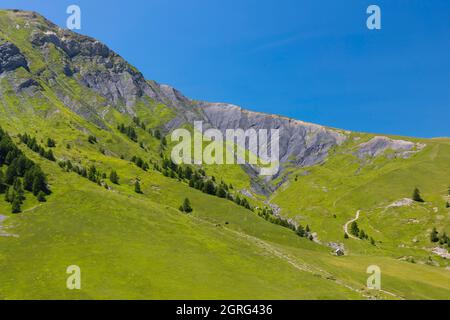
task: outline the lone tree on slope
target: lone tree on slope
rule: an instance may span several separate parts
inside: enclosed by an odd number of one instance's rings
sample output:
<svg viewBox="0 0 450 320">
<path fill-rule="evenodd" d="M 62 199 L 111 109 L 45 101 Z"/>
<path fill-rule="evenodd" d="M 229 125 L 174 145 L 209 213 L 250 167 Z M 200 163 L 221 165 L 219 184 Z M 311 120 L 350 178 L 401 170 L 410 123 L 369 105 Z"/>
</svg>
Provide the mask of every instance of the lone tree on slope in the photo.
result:
<svg viewBox="0 0 450 320">
<path fill-rule="evenodd" d="M 119 177 L 116 171 L 114 170 L 112 170 L 110 174 L 110 181 L 115 184 L 119 184 Z"/>
<path fill-rule="evenodd" d="M 139 194 L 142 194 L 141 186 L 139 180 L 136 180 L 135 183 L 135 192 Z"/>
<path fill-rule="evenodd" d="M 192 209 L 190 201 L 187 197 L 184 201 L 182 206 L 180 206 L 180 210 L 181 212 L 190 213 L 193 211 L 193 207 Z"/>
<path fill-rule="evenodd" d="M 414 190 L 412 199 L 417 202 L 423 202 L 421 203 L 425 202 L 421 196 L 420 191 L 418 188 L 415 188 Z"/>
<path fill-rule="evenodd" d="M 437 228 L 433 228 L 432 233 L 431 231 L 430 238 L 431 242 L 433 242 L 434 243 L 439 241 L 439 238 L 438 233 L 436 229 Z"/>
</svg>

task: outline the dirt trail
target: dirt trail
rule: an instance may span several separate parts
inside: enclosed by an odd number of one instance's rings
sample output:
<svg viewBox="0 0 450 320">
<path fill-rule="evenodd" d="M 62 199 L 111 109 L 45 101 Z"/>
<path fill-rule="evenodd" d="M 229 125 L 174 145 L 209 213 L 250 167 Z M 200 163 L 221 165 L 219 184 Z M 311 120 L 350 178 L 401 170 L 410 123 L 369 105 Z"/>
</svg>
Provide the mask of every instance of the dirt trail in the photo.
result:
<svg viewBox="0 0 450 320">
<path fill-rule="evenodd" d="M 344 230 L 345 234 L 346 234 L 351 238 L 358 240 L 360 240 L 360 239 L 354 236 L 348 232 L 348 226 L 352 223 L 358 220 L 360 215 L 361 210 L 358 210 L 356 214 L 356 217 L 347 222 L 344 226 Z"/>
<path fill-rule="evenodd" d="M 370 298 L 370 295 L 366 295 L 363 291 L 352 286 L 340 280 L 335 278 L 332 274 L 320 268 L 305 263 L 301 263 L 298 259 L 291 256 L 282 250 L 271 244 L 265 241 L 258 238 L 236 230 L 226 227 L 222 227 L 225 231 L 232 233 L 236 236 L 240 237 L 262 249 L 271 255 L 280 259 L 284 261 L 289 264 L 296 269 L 303 272 L 307 272 L 336 283 L 352 291 L 360 294 L 364 298 Z M 214 224 L 199 217 L 192 216 L 195 220 L 212 225 Z"/>
</svg>

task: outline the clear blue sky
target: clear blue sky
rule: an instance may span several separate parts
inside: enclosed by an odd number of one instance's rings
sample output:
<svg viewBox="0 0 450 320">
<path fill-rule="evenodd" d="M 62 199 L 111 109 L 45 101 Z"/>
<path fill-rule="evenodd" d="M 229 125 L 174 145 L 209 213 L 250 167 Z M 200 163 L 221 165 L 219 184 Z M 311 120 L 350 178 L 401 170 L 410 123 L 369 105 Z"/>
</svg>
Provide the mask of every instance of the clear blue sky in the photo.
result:
<svg viewBox="0 0 450 320">
<path fill-rule="evenodd" d="M 253 110 L 279 114 L 334 127 L 367 132 L 396 134 L 425 137 L 450 136 L 450 1 L 446 0 L 180 0 L 130 0 L 126 1 L 102 0 L 2 0 L 0 5 L 5 8 L 18 8 L 38 11 L 61 26 L 65 26 L 66 8 L 69 4 L 78 4 L 82 10 L 82 33 L 92 36 L 104 42 L 143 72 L 147 78 L 172 85 L 191 98 L 232 103 Z M 382 31 L 371 31 L 366 28 L 366 8 L 371 4 L 380 5 L 382 12 Z"/>
</svg>

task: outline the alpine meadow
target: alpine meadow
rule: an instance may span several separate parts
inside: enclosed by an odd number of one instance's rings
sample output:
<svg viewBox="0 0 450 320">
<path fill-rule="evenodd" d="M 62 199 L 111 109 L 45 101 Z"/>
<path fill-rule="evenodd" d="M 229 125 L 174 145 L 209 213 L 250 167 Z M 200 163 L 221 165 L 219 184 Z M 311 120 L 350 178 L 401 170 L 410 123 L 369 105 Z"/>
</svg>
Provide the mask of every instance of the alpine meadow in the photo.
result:
<svg viewBox="0 0 450 320">
<path fill-rule="evenodd" d="M 0 299 L 140 299 L 272 299 L 276 300 L 323 299 L 450 299 L 450 138 L 427 139 L 353 132 L 305 122 L 281 116 L 249 111 L 234 105 L 189 99 L 175 88 L 145 78 L 141 72 L 104 44 L 94 39 L 59 27 L 36 12 L 0 9 Z M 179 128 L 199 136 L 193 124 L 197 121 L 223 135 L 229 130 L 279 130 L 279 170 L 272 176 L 261 175 L 258 165 L 239 162 L 220 164 L 174 163 L 171 154 L 178 141 L 172 141 L 172 133 Z M 78 266 L 81 271 L 81 290 L 68 290 L 68 266 Z M 370 266 L 377 266 L 381 272 L 381 287 L 371 288 L 368 282 Z M 243 141 L 223 144 L 222 148 L 244 149 L 243 154 L 259 156 Z M 207 148 L 212 139 L 200 142 Z"/>
</svg>

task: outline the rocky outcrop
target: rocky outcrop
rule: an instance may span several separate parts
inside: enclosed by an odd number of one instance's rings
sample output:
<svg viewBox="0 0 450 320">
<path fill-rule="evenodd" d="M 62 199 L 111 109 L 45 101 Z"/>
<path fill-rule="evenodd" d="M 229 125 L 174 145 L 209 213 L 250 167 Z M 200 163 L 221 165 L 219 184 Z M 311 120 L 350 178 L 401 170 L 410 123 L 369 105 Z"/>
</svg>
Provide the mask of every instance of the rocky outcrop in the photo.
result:
<svg viewBox="0 0 450 320">
<path fill-rule="evenodd" d="M 68 76 L 74 76 L 83 85 L 89 88 L 106 99 L 109 104 L 115 106 L 124 112 L 134 115 L 134 106 L 139 98 L 145 96 L 156 98 L 156 94 L 147 83 L 142 74 L 130 65 L 122 58 L 111 50 L 104 44 L 92 38 L 80 35 L 70 31 L 61 29 L 55 26 L 48 30 L 35 30 L 31 35 L 30 42 L 43 51 L 50 45 L 53 45 L 64 53 L 66 58 L 66 63 L 64 67 L 64 73 Z"/>
<path fill-rule="evenodd" d="M 15 45 L 9 42 L 3 42 L 2 44 L 0 39 L 0 74 L 4 72 L 16 70 L 18 68 L 22 67 L 28 70 L 28 63 L 25 57 Z"/>
<path fill-rule="evenodd" d="M 381 136 L 377 136 L 367 142 L 360 144 L 358 151 L 356 153 L 357 156 L 362 159 L 368 157 L 376 157 L 383 154 L 389 150 L 393 152 L 393 156 L 406 158 L 410 156 L 414 153 L 423 149 L 424 145 L 422 144 L 417 144 L 413 142 L 401 140 L 394 140 L 387 137 Z"/>
<path fill-rule="evenodd" d="M 388 206 L 387 208 L 394 208 L 401 207 L 405 207 L 413 205 L 414 201 L 412 199 L 406 198 L 404 198 L 397 201 L 396 201 Z"/>
</svg>

